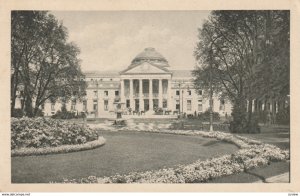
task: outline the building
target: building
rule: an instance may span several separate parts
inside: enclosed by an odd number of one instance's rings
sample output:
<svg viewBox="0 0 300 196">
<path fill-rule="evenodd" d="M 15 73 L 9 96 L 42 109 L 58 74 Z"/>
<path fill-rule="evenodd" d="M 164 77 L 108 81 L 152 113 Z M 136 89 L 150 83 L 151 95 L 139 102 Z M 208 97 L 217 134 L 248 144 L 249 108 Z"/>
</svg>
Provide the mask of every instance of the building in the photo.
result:
<svg viewBox="0 0 300 196">
<path fill-rule="evenodd" d="M 115 114 L 117 103 L 122 105 L 121 109 L 123 113 L 129 115 L 138 114 L 153 115 L 158 108 L 163 114 L 170 115 L 174 115 L 180 113 L 193 114 L 205 111 L 209 109 L 209 100 L 202 97 L 202 91 L 197 92 L 193 86 L 191 70 L 173 70 L 166 59 L 158 52 L 153 48 L 146 48 L 134 58 L 129 66 L 125 70 L 119 71 L 105 71 L 85 72 L 85 79 L 88 84 L 86 95 L 84 99 L 80 101 L 75 99 L 66 104 L 67 109 L 78 113 L 85 112 L 92 118 L 94 117 L 98 118 L 105 117 Z M 220 113 L 221 116 L 230 115 L 231 111 L 231 104 L 224 100 L 214 98 L 213 103 L 213 110 Z M 43 109 L 46 117 L 54 114 L 61 108 L 62 104 L 59 101 L 55 103 L 46 102 Z"/>
</svg>

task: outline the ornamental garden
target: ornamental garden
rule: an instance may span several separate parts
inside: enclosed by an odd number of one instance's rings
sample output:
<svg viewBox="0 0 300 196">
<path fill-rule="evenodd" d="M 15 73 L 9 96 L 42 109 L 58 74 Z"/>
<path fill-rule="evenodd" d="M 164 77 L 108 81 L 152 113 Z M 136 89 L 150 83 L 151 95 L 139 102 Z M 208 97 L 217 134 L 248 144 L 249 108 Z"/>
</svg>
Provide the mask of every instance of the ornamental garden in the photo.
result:
<svg viewBox="0 0 300 196">
<path fill-rule="evenodd" d="M 259 167 L 265 167 L 273 163 L 289 160 L 289 150 L 285 149 L 253 139 L 224 131 L 211 131 L 195 129 L 189 130 L 188 128 L 174 129 L 174 125 L 178 120 L 168 121 L 161 119 L 140 121 L 129 120 L 125 126 L 115 126 L 113 121 L 105 120 L 94 121 L 70 120 L 62 120 L 47 118 L 25 118 L 12 118 L 11 152 L 12 160 L 12 182 L 37 182 L 60 183 L 199 183 L 208 182 L 214 179 L 244 172 Z M 55 169 L 67 167 L 71 169 L 64 169 L 57 175 Z M 157 155 L 147 158 L 147 153 L 162 153 Z M 154 148 L 150 145 L 160 145 L 152 151 L 148 148 Z M 177 152 L 169 149 L 176 146 L 178 147 Z M 101 170 L 112 170 L 112 172 L 103 172 Z M 105 134 L 109 139 L 100 136 Z M 182 161 L 177 155 L 184 157 Z M 141 162 L 149 166 L 140 165 Z M 144 151 L 139 153 L 138 148 Z M 129 170 L 123 170 L 128 166 Z M 194 144 L 194 146 L 184 146 Z"/>
</svg>

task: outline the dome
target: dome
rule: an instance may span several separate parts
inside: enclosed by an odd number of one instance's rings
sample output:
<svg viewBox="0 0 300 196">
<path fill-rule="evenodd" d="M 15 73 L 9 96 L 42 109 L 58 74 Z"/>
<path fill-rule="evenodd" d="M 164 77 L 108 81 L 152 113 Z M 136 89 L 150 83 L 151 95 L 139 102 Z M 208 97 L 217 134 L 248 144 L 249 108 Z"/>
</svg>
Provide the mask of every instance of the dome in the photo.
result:
<svg viewBox="0 0 300 196">
<path fill-rule="evenodd" d="M 146 48 L 133 59 L 130 66 L 128 67 L 131 67 L 135 65 L 139 64 L 143 62 L 149 62 L 153 64 L 157 65 L 161 67 L 169 67 L 168 61 L 159 53 L 154 48 L 148 47 L 150 48 Z"/>
</svg>

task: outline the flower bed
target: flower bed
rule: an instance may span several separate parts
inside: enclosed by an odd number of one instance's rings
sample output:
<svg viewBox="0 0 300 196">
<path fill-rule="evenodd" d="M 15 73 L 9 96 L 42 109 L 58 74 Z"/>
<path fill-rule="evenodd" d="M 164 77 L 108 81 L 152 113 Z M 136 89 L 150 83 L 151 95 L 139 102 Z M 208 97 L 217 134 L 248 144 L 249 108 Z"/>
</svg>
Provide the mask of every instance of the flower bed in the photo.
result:
<svg viewBox="0 0 300 196">
<path fill-rule="evenodd" d="M 105 144 L 106 140 L 102 137 L 100 137 L 96 140 L 92 141 L 82 144 L 70 145 L 64 145 L 56 147 L 50 147 L 36 148 L 30 147 L 32 148 L 26 148 L 14 149 L 11 151 L 11 155 L 12 157 L 17 156 L 23 156 L 38 155 L 55 154 L 62 153 L 66 153 L 80 151 L 93 149 L 101 146 Z"/>
<path fill-rule="evenodd" d="M 214 138 L 237 145 L 240 149 L 236 153 L 206 160 L 199 160 L 193 163 L 186 165 L 179 165 L 174 168 L 168 168 L 157 170 L 142 172 L 134 172 L 124 175 L 117 174 L 109 177 L 100 177 L 90 176 L 86 178 L 69 180 L 64 178 L 64 183 L 191 183 L 206 182 L 214 178 L 234 174 L 253 168 L 266 165 L 273 161 L 281 161 L 289 159 L 289 151 L 285 151 L 275 146 L 267 144 L 264 144 L 258 141 L 249 139 L 241 136 L 237 136 L 229 133 L 217 132 L 211 132 L 187 130 L 168 130 L 138 129 L 135 131 L 155 132 L 185 135 L 199 135 L 205 137 Z M 125 131 L 129 129 L 121 129 Z"/>
<path fill-rule="evenodd" d="M 98 140 L 98 135 L 96 131 L 85 125 L 79 125 L 74 123 L 70 123 L 65 121 L 52 119 L 38 118 L 25 118 L 20 119 L 12 118 L 11 127 L 11 147 L 13 156 L 40 154 L 57 153 L 94 148 L 101 145 L 105 142 L 104 138 L 99 138 Z"/>
</svg>

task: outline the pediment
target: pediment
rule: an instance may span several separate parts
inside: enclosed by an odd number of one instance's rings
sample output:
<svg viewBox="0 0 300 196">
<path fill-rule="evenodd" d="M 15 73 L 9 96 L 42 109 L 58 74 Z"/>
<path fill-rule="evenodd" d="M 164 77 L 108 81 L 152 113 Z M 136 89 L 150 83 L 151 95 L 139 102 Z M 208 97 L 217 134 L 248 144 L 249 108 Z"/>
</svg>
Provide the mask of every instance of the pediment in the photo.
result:
<svg viewBox="0 0 300 196">
<path fill-rule="evenodd" d="M 166 69 L 158 67 L 160 66 L 151 65 L 153 64 L 146 62 L 144 62 L 136 66 L 129 69 L 123 71 L 122 74 L 158 74 L 171 73 Z"/>
</svg>

